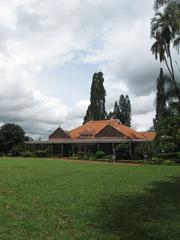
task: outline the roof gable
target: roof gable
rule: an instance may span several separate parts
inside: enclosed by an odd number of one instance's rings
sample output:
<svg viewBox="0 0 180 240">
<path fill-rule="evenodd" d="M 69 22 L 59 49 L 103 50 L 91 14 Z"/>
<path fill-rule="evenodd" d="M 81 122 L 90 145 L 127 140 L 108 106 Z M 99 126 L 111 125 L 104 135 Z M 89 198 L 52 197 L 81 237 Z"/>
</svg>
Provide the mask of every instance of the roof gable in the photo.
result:
<svg viewBox="0 0 180 240">
<path fill-rule="evenodd" d="M 139 133 L 133 129 L 130 128 L 122 124 L 121 123 L 119 120 L 115 119 L 112 119 L 108 120 L 104 120 L 94 121 L 90 121 L 83 125 L 70 131 L 70 135 L 72 139 L 76 139 L 80 137 L 80 133 L 85 131 L 89 131 L 92 133 L 92 137 L 97 137 L 99 132 L 103 130 L 106 126 L 110 126 L 116 129 L 119 133 L 120 134 L 124 135 L 124 138 L 137 139 L 145 139 L 145 136 L 140 133 Z"/>
<path fill-rule="evenodd" d="M 109 138 L 107 137 L 112 138 L 124 138 L 124 134 L 120 133 L 117 129 L 110 125 L 108 125 L 106 126 L 95 135 L 95 137 L 98 137 Z"/>
<path fill-rule="evenodd" d="M 57 128 L 49 137 L 49 139 L 53 139 L 66 138 L 70 138 L 70 136 L 61 128 Z"/>
</svg>

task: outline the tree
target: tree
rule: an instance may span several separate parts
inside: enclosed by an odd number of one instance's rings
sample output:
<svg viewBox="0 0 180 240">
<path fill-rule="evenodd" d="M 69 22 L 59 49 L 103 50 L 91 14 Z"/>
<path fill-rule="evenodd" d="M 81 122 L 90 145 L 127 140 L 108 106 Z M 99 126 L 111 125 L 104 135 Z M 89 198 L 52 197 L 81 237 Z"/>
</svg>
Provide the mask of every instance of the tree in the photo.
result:
<svg viewBox="0 0 180 240">
<path fill-rule="evenodd" d="M 117 101 L 116 102 L 115 101 L 114 108 L 113 112 L 110 112 L 108 116 L 109 120 L 111 118 L 120 120 L 121 123 L 125 125 L 130 127 L 131 125 L 131 105 L 130 100 L 128 95 L 124 96 L 125 95 L 120 95 L 119 101 L 119 105 Z"/>
<path fill-rule="evenodd" d="M 172 152 L 177 151 L 180 147 L 180 113 L 179 104 L 176 100 L 176 94 L 172 80 L 168 75 L 164 75 L 164 79 L 163 81 L 165 86 L 165 90 L 164 91 L 164 86 L 162 91 L 162 85 L 161 88 L 161 94 L 163 91 L 163 95 L 164 95 L 161 99 L 161 103 L 160 103 L 158 108 L 160 113 L 159 112 L 155 126 L 156 131 L 155 146 L 156 150 L 160 152 Z M 165 102 L 166 104 L 166 110 L 164 107 Z M 160 94 L 156 93 L 158 94 L 156 95 L 160 97 Z M 163 102 L 162 100 L 163 97 Z"/>
<path fill-rule="evenodd" d="M 105 108 L 105 99 L 106 93 L 105 89 L 103 85 L 104 81 L 103 74 L 102 72 L 98 72 L 93 75 L 93 78 L 91 87 L 91 91 L 90 104 L 87 110 L 86 115 L 84 118 L 84 124 L 89 121 L 92 120 L 101 120 L 106 119 L 107 116 Z"/>
<path fill-rule="evenodd" d="M 123 124 L 130 127 L 131 125 L 131 104 L 128 96 L 127 94 L 124 98 L 124 95 L 121 95 L 119 101 L 119 108 L 120 114 L 119 119 L 121 122 Z"/>
<path fill-rule="evenodd" d="M 156 129 L 156 126 L 159 120 L 165 115 L 166 111 L 166 104 L 165 87 L 165 82 L 164 77 L 163 70 L 161 67 L 159 76 L 157 80 L 157 86 L 156 103 L 156 116 L 154 120 L 153 118 L 154 126 Z"/>
<path fill-rule="evenodd" d="M 24 140 L 24 133 L 23 129 L 19 126 L 14 124 L 7 123 L 2 126 L 0 130 L 0 151 L 6 154 L 11 151 L 11 150 L 14 146 L 23 144 Z"/>
<path fill-rule="evenodd" d="M 160 62 L 165 62 L 167 68 L 171 78 L 172 78 L 174 86 L 179 103 L 180 103 L 180 92 L 178 88 L 177 83 L 175 76 L 174 68 L 173 63 L 171 51 L 171 43 L 173 43 L 173 45 L 177 50 L 179 49 L 180 39 L 180 4 L 178 1 L 174 0 L 169 1 L 163 0 L 156 0 L 155 3 L 155 8 L 156 12 L 154 18 L 152 18 L 151 25 L 151 35 L 155 40 L 155 41 L 151 48 L 152 54 L 156 56 L 155 57 L 156 61 L 159 57 Z M 158 12 L 156 11 L 159 10 L 161 6 L 164 6 L 163 10 Z"/>
<path fill-rule="evenodd" d="M 131 103 L 128 95 L 127 94 L 125 98 L 126 104 L 126 120 L 125 125 L 130 127 L 131 125 Z"/>
<path fill-rule="evenodd" d="M 113 118 L 114 119 L 120 119 L 120 113 L 119 106 L 116 100 L 115 102 L 113 112 L 110 112 L 108 116 L 109 119 Z"/>
<path fill-rule="evenodd" d="M 156 133 L 155 144 L 157 151 L 162 152 L 171 152 L 178 151 L 178 150 L 180 147 L 180 116 L 179 112 L 178 105 L 177 103 L 170 103 L 168 110 L 165 116 L 158 121 L 156 128 Z"/>
<path fill-rule="evenodd" d="M 166 6 L 166 7 L 171 4 L 174 3 L 178 4 L 179 0 L 155 0 L 154 3 L 154 8 L 156 11 L 160 9 L 158 8 L 164 7 L 162 6 Z"/>
</svg>

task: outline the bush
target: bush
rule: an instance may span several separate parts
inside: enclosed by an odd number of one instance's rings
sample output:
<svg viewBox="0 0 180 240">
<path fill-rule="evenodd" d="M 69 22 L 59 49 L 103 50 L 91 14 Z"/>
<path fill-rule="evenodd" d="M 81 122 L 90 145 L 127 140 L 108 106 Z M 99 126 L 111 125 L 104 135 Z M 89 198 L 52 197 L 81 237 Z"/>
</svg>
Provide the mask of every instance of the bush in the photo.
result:
<svg viewBox="0 0 180 240">
<path fill-rule="evenodd" d="M 163 163 L 163 165 L 170 166 L 173 164 L 171 160 L 165 160 Z"/>
<path fill-rule="evenodd" d="M 0 153 L 0 157 L 3 157 L 4 155 L 4 153 Z"/>
<path fill-rule="evenodd" d="M 111 160 L 112 162 L 112 155 L 104 155 L 103 158 L 105 160 Z"/>
<path fill-rule="evenodd" d="M 40 150 L 42 151 L 39 150 L 35 152 L 35 156 L 38 157 L 47 157 L 47 151 L 44 151 Z"/>
<path fill-rule="evenodd" d="M 159 153 L 155 155 L 155 156 L 163 158 L 163 159 L 167 159 L 167 157 L 171 158 L 175 158 L 179 156 L 177 155 L 180 153 L 176 152 L 172 152 L 174 153 L 168 152 L 170 153 Z"/>
<path fill-rule="evenodd" d="M 126 143 L 120 143 L 122 144 L 118 144 L 116 147 L 116 161 L 118 158 L 118 160 L 122 159 L 120 160 L 126 160 L 130 159 L 130 145 Z"/>
<path fill-rule="evenodd" d="M 23 149 L 22 145 L 14 145 L 11 149 L 10 153 L 12 157 L 22 156 L 21 155 L 23 151 Z"/>
<path fill-rule="evenodd" d="M 96 160 L 96 156 L 95 155 L 91 155 L 93 156 L 89 157 L 89 160 Z"/>
<path fill-rule="evenodd" d="M 159 165 L 163 163 L 163 159 L 158 157 L 152 157 L 152 161 L 151 159 L 150 164 L 152 164 Z"/>
<path fill-rule="evenodd" d="M 77 160 L 78 158 L 78 157 L 74 155 L 75 156 L 68 157 L 68 159 L 73 160 Z"/>
<path fill-rule="evenodd" d="M 89 158 L 89 157 L 86 153 L 83 157 L 84 160 L 88 160 Z"/>
<path fill-rule="evenodd" d="M 174 158 L 175 163 L 180 163 L 180 152 L 177 152 L 177 157 Z"/>
<path fill-rule="evenodd" d="M 105 153 L 102 151 L 97 151 L 95 154 L 96 159 L 102 159 L 104 157 Z"/>
<path fill-rule="evenodd" d="M 33 157 L 33 153 L 28 151 L 24 152 L 20 155 L 23 157 L 28 158 Z"/>
<path fill-rule="evenodd" d="M 169 159 L 177 163 L 180 163 L 180 154 L 179 156 L 180 153 L 179 152 L 176 152 L 172 153 L 160 153 L 155 155 L 155 157 L 156 157 L 160 158 L 164 160 Z"/>
<path fill-rule="evenodd" d="M 85 159 L 84 158 L 85 153 L 83 152 L 79 152 L 77 155 L 78 159 L 83 160 L 81 159 Z"/>
</svg>

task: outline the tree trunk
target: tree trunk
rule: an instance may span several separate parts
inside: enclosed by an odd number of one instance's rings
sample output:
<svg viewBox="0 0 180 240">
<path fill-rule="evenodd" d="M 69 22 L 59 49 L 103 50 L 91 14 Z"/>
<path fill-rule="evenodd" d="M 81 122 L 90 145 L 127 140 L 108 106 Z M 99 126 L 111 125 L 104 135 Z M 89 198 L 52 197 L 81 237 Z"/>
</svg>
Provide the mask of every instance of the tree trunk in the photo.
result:
<svg viewBox="0 0 180 240">
<path fill-rule="evenodd" d="M 174 70 L 173 66 L 171 53 L 170 49 L 170 45 L 168 44 L 166 47 L 167 56 L 169 56 L 170 62 L 170 67 L 168 64 L 166 57 L 164 57 L 165 61 L 167 67 L 171 77 L 173 81 L 176 93 L 178 100 L 179 104 L 180 102 L 180 91 L 179 91 L 175 77 Z M 171 66 L 171 70 L 170 68 Z"/>
</svg>

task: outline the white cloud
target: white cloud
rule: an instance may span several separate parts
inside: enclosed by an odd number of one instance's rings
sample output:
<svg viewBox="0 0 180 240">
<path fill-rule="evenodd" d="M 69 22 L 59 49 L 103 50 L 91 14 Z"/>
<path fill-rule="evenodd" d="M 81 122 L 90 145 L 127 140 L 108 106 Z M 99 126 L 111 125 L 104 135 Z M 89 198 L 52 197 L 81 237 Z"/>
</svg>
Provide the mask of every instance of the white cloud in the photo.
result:
<svg viewBox="0 0 180 240">
<path fill-rule="evenodd" d="M 61 72 L 66 75 L 66 64 L 80 64 L 87 67 L 96 66 L 92 69 L 104 71 L 105 83 L 107 94 L 107 110 L 112 109 L 115 100 L 118 100 L 120 94 L 129 94 L 135 115 L 134 121 L 139 124 L 138 120 L 139 114 L 145 113 L 141 126 L 147 127 L 150 123 L 149 117 L 153 114 L 153 94 L 159 66 L 153 59 L 150 52 L 149 27 L 152 14 L 152 1 L 137 0 L 136 4 L 123 0 L 59 0 L 55 1 L 47 0 L 8 0 L 0 2 L 0 35 L 1 39 L 0 46 L 0 119 L 1 123 L 9 121 L 19 123 L 31 134 L 47 135 L 60 121 L 64 128 L 70 128 L 82 123 L 89 101 L 83 99 L 81 85 L 85 86 L 86 79 L 77 79 L 75 69 L 71 76 L 75 77 L 67 82 L 60 76 L 57 67 L 61 68 Z M 52 88 L 59 89 L 65 84 L 69 86 L 69 91 L 55 97 L 52 93 L 48 93 L 48 87 L 53 84 L 51 74 L 46 76 L 46 82 L 43 78 L 46 69 L 53 69 L 53 66 L 57 70 L 52 73 L 60 80 Z M 64 102 L 65 95 L 71 96 L 71 91 L 77 93 L 78 102 L 71 105 L 70 101 Z M 70 89 L 72 81 L 78 81 L 76 89 Z M 87 74 L 87 79 L 92 77 Z M 89 95 L 85 98 L 89 100 Z M 44 88 L 46 93 L 43 93 Z"/>
</svg>

